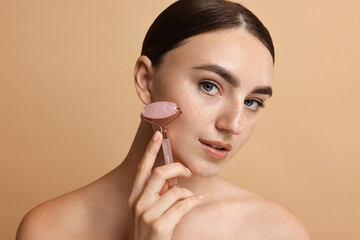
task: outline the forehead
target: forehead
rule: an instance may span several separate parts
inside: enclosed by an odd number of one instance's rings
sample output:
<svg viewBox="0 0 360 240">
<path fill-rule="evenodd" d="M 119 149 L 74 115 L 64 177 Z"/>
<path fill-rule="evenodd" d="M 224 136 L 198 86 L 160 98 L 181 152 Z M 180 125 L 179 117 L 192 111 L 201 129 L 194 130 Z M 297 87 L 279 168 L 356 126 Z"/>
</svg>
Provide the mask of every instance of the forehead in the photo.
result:
<svg viewBox="0 0 360 240">
<path fill-rule="evenodd" d="M 197 35 L 186 40 L 179 46 L 165 54 L 162 65 L 166 70 L 175 66 L 179 68 L 192 68 L 195 66 L 203 64 L 216 64 L 225 68 L 241 79 L 256 80 L 259 84 L 270 85 L 272 81 L 273 69 L 273 64 L 272 57 L 268 49 L 255 37 L 244 29 L 226 29 Z"/>
</svg>

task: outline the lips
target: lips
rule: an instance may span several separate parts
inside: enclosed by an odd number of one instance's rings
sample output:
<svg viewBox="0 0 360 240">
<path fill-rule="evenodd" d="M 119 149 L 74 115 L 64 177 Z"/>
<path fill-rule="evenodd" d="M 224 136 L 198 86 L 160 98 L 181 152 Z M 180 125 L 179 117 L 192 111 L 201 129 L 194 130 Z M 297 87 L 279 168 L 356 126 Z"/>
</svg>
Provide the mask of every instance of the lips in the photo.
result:
<svg viewBox="0 0 360 240">
<path fill-rule="evenodd" d="M 199 139 L 199 140 L 204 151 L 213 158 L 219 160 L 221 160 L 225 158 L 230 150 L 231 150 L 231 144 L 226 144 L 222 142 L 218 141 L 213 141 L 209 140 Z"/>
<path fill-rule="evenodd" d="M 226 144 L 222 142 L 218 141 L 213 141 L 201 139 L 199 139 L 200 142 L 214 148 L 219 150 L 223 150 L 230 151 L 232 147 L 231 144 Z"/>
</svg>

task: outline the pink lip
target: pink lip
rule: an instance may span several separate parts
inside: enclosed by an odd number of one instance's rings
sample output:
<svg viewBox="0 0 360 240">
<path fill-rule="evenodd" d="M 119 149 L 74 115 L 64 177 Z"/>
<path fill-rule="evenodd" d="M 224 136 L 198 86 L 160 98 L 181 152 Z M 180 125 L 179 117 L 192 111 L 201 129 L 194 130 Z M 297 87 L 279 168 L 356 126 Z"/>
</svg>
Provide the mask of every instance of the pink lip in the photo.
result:
<svg viewBox="0 0 360 240">
<path fill-rule="evenodd" d="M 201 140 L 199 140 L 204 151 L 213 158 L 219 160 L 221 160 L 225 158 L 228 154 L 228 152 L 232 149 L 231 144 L 225 144 L 219 141 L 212 141 L 200 139 Z M 222 148 L 224 149 L 222 150 L 220 150 L 213 147 L 212 146 L 217 146 L 215 147 Z M 211 146 L 209 145 L 213 145 Z"/>
</svg>

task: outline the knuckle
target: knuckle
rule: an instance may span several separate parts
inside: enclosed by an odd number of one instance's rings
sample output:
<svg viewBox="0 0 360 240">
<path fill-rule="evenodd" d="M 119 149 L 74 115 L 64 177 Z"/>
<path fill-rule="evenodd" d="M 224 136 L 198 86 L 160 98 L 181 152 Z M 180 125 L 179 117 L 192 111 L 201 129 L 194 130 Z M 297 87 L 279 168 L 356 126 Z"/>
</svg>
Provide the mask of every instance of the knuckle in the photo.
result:
<svg viewBox="0 0 360 240">
<path fill-rule="evenodd" d="M 150 212 L 145 211 L 140 217 L 143 224 L 144 223 L 146 225 L 152 224 L 151 223 L 151 217 L 149 213 Z"/>
<path fill-rule="evenodd" d="M 153 170 L 153 174 L 154 176 L 159 178 L 163 178 L 164 172 L 164 170 L 160 167 L 158 167 Z"/>
<path fill-rule="evenodd" d="M 145 167 L 144 164 L 140 163 L 139 165 L 138 163 L 138 172 L 142 172 L 143 171 Z"/>
<path fill-rule="evenodd" d="M 151 224 L 151 227 L 154 232 L 154 233 L 158 234 L 163 233 L 165 229 L 164 228 L 164 224 L 162 224 L 162 222 L 158 220 L 157 221 L 153 221 Z"/>
<path fill-rule="evenodd" d="M 142 209 L 142 205 L 140 201 L 136 201 L 132 206 L 133 209 L 138 216 L 142 211 L 143 207 Z"/>
</svg>

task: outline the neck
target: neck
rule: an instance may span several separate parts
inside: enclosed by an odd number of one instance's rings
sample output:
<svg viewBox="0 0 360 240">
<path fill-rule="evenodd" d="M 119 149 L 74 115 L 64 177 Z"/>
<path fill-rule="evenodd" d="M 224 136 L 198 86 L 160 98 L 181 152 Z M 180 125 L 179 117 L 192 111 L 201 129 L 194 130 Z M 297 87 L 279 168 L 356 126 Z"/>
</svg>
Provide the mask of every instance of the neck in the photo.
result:
<svg viewBox="0 0 360 240">
<path fill-rule="evenodd" d="M 137 170 L 138 164 L 139 164 L 144 153 L 148 143 L 150 140 L 152 136 L 153 132 L 150 125 L 141 121 L 140 122 L 140 123 L 129 151 L 123 162 L 122 162 L 118 168 L 123 169 L 128 171 L 125 171 L 126 175 L 135 176 Z"/>
</svg>

